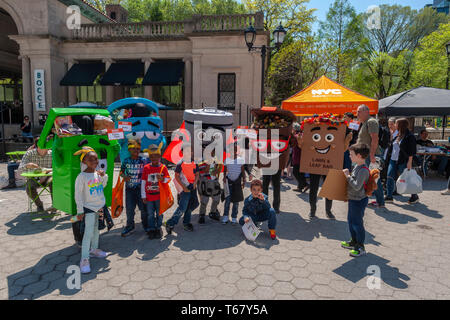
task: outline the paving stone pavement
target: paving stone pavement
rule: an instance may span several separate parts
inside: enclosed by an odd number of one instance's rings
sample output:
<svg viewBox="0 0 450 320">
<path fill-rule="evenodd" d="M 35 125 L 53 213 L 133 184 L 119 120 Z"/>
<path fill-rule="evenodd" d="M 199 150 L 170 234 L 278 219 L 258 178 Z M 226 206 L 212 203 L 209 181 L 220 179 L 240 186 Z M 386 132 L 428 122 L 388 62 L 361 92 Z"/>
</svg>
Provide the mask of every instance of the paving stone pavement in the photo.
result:
<svg viewBox="0 0 450 320">
<path fill-rule="evenodd" d="M 112 253 L 107 259 L 93 259 L 91 263 L 92 273 L 81 277 L 81 289 L 68 289 L 66 283 L 70 274 L 66 273 L 68 267 L 80 263 L 80 249 L 74 245 L 69 217 L 65 214 L 49 219 L 31 219 L 33 215 L 27 212 L 27 201 L 24 187 L 0 192 L 0 299 L 406 299 L 450 299 L 450 197 L 439 195 L 446 184 L 445 179 L 431 178 L 424 182 L 424 191 L 420 196 L 420 203 L 408 206 L 406 197 L 399 197 L 385 209 L 367 209 L 365 217 L 367 255 L 356 259 L 350 257 L 345 249 L 340 248 L 340 241 L 349 239 L 346 203 L 335 201 L 332 206 L 337 220 L 326 220 L 323 199 L 319 200 L 316 221 L 308 222 L 308 195 L 295 193 L 292 181 L 282 182 L 281 212 L 277 217 L 277 241 L 270 240 L 266 223 L 261 227 L 264 231 L 254 244 L 246 241 L 239 226 L 225 225 L 207 218 L 207 225 L 198 226 L 198 208 L 193 215 L 194 233 L 185 232 L 180 223 L 171 235 L 159 240 L 148 240 L 140 223 L 140 214 L 136 213 L 136 233 L 124 239 L 119 235 L 125 222 L 125 214 L 115 220 L 115 227 L 109 232 L 101 231 L 99 247 Z M 380 273 L 381 281 L 378 289 L 371 276 L 376 267 Z M 175 205 L 164 216 L 164 221 L 174 213 Z M 6 175 L 6 164 L 0 164 L 0 174 Z M 49 207 L 51 198 L 44 196 L 44 201 Z M 218 209 L 223 211 L 223 202 Z M 250 193 L 246 187 L 245 196 Z"/>
</svg>

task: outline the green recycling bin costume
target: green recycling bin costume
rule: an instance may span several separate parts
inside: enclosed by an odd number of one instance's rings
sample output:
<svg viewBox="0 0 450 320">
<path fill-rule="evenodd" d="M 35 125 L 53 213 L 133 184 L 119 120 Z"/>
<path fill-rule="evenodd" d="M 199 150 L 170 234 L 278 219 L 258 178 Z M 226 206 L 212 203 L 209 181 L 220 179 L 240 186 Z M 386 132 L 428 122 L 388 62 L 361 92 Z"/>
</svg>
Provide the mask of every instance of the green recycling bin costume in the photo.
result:
<svg viewBox="0 0 450 320">
<path fill-rule="evenodd" d="M 76 215 L 77 211 L 76 207 L 74 194 L 75 188 L 75 181 L 81 170 L 79 156 L 72 155 L 84 146 L 89 146 L 95 150 L 99 157 L 99 169 L 104 170 L 109 176 L 108 183 L 104 191 L 107 206 L 111 206 L 114 168 L 114 161 L 119 153 L 120 147 L 118 141 L 114 140 L 108 140 L 108 135 L 77 135 L 65 137 L 60 137 L 56 136 L 48 142 L 47 137 L 51 132 L 55 119 L 61 116 L 76 116 L 95 115 L 110 116 L 108 110 L 81 108 L 51 108 L 39 140 L 38 145 L 40 149 L 52 149 L 53 190 L 53 207 L 71 215 Z"/>
</svg>

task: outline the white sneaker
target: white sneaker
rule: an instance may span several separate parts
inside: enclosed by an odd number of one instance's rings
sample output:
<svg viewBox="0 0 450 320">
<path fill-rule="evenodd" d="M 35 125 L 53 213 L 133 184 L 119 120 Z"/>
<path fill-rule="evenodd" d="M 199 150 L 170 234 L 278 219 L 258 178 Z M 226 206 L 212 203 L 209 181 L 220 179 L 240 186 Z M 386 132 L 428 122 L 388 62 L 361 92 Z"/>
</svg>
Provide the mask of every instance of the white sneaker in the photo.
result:
<svg viewBox="0 0 450 320">
<path fill-rule="evenodd" d="M 90 253 L 90 257 L 101 258 L 106 258 L 108 254 L 105 252 L 99 249 L 95 249 L 97 250 L 91 250 Z"/>
<path fill-rule="evenodd" d="M 229 217 L 227 216 L 223 216 L 222 220 L 222 224 L 224 224 L 224 225 L 228 223 L 229 221 Z"/>
<path fill-rule="evenodd" d="M 80 263 L 80 267 L 81 273 L 86 274 L 86 273 L 90 273 L 91 271 L 89 261 L 89 259 L 82 259 Z"/>
<path fill-rule="evenodd" d="M 450 195 L 450 189 L 446 189 L 448 190 L 441 192 L 441 195 Z"/>
<path fill-rule="evenodd" d="M 237 224 L 238 222 L 237 218 L 232 218 L 232 224 Z"/>
</svg>

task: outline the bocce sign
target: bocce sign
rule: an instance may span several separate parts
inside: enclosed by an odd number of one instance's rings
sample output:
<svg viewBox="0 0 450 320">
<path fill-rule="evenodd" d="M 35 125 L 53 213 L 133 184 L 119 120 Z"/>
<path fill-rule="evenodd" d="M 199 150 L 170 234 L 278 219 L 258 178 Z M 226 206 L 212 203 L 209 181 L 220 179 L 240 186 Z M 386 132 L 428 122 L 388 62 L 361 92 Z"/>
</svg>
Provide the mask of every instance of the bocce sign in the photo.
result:
<svg viewBox="0 0 450 320">
<path fill-rule="evenodd" d="M 336 125 L 325 123 L 304 123 L 303 140 L 300 168 L 301 172 L 314 174 L 325 175 L 327 174 L 329 169 L 343 169 L 343 165 L 345 142 L 346 126 L 342 124 Z"/>
<path fill-rule="evenodd" d="M 43 69 L 36 69 L 34 72 L 35 97 L 35 101 L 36 111 L 45 111 L 45 78 L 44 76 L 45 74 Z"/>
<path fill-rule="evenodd" d="M 111 140 L 117 140 L 124 139 L 124 132 L 122 128 L 118 129 L 115 129 L 107 130 L 108 135 L 108 139 Z"/>
</svg>

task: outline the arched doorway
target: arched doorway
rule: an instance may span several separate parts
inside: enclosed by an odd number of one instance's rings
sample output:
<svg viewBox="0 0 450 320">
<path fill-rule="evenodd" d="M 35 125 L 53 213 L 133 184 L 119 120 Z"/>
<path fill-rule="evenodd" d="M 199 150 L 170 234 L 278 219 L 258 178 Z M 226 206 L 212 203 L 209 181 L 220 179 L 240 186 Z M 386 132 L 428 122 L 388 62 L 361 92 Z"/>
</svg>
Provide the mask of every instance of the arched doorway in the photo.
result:
<svg viewBox="0 0 450 320">
<path fill-rule="evenodd" d="M 18 59 L 19 55 L 19 45 L 8 37 L 10 35 L 17 35 L 19 32 L 16 24 L 11 16 L 7 11 L 0 7 L 0 103 L 3 107 L 3 122 L 6 126 L 5 131 L 5 137 L 11 136 L 11 134 L 20 132 L 18 124 L 22 122 L 24 114 L 23 109 L 22 86 L 22 70 L 21 61 Z"/>
</svg>

